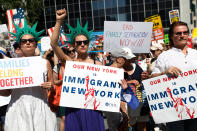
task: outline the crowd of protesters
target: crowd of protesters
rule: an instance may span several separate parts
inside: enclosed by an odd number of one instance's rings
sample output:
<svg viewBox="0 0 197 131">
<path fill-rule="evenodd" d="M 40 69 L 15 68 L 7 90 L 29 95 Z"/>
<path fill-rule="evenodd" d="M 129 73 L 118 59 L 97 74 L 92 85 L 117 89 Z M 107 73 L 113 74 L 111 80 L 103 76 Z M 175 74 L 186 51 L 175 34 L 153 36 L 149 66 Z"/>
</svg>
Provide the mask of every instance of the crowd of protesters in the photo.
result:
<svg viewBox="0 0 197 131">
<path fill-rule="evenodd" d="M 81 27 L 77 20 L 77 28 L 69 26 L 71 30 L 70 48 L 57 46 L 60 33 L 60 28 L 66 16 L 66 9 L 56 11 L 56 22 L 51 39 L 51 49 L 45 52 L 43 56 L 43 61 L 41 66 L 46 66 L 48 70 L 43 71 L 46 77 L 45 82 L 38 87 L 7 90 L 0 90 L 0 96 L 5 97 L 12 96 L 8 105 L 0 106 L 0 131 L 58 131 L 102 131 L 106 130 L 113 131 L 152 131 L 156 130 L 179 131 L 193 131 L 197 130 L 197 119 L 179 121 L 160 124 L 155 124 L 149 108 L 144 87 L 141 81 L 147 79 L 165 74 L 177 77 L 179 73 L 197 65 L 197 51 L 187 47 L 187 41 L 189 34 L 189 30 L 187 24 L 183 22 L 174 22 L 169 29 L 169 34 L 170 42 L 166 47 L 164 43 L 158 43 L 151 44 L 150 53 L 146 54 L 133 54 L 130 48 L 122 48 L 114 50 L 110 52 L 88 53 L 88 49 L 90 38 L 88 31 L 82 32 L 75 31 Z M 82 62 L 107 66 L 124 69 L 124 79 L 120 82 L 123 91 L 130 88 L 140 103 L 136 108 L 131 108 L 121 97 L 120 108 L 120 112 L 116 113 L 99 111 L 87 109 L 80 109 L 68 107 L 59 107 L 59 103 L 63 78 L 65 69 L 66 61 L 71 61 Z M 25 31 L 19 35 L 16 35 L 16 43 L 14 46 L 16 57 L 28 57 L 40 55 L 36 51 L 39 35 L 35 33 Z M 6 50 L 0 46 L 0 59 L 10 59 Z M 106 118 L 107 124 L 103 123 Z"/>
</svg>

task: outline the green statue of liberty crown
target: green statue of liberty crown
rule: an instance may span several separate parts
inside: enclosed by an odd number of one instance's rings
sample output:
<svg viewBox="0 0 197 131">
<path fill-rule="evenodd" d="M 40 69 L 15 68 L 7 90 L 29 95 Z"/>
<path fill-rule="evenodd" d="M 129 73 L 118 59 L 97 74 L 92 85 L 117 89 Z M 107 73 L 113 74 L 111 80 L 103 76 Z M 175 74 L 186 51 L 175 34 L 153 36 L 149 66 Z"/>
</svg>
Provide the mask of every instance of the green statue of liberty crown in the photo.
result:
<svg viewBox="0 0 197 131">
<path fill-rule="evenodd" d="M 66 37 L 67 35 L 70 39 L 70 41 L 67 41 L 68 43 L 73 44 L 75 40 L 75 38 L 76 36 L 81 34 L 86 36 L 90 42 L 91 38 L 92 40 L 91 34 L 93 31 L 94 30 L 89 31 L 87 30 L 88 24 L 88 23 L 87 21 L 84 27 L 83 27 L 80 25 L 79 20 L 78 18 L 77 20 L 77 27 L 75 28 L 71 27 L 71 25 L 67 24 L 67 25 L 71 32 L 70 34 L 66 34 Z"/>
<path fill-rule="evenodd" d="M 21 28 L 18 26 L 13 22 L 16 29 L 16 33 L 8 32 L 14 36 L 16 37 L 14 38 L 16 41 L 16 42 L 20 43 L 20 40 L 24 35 L 29 34 L 33 36 L 36 41 L 38 41 L 42 38 L 40 37 L 39 36 L 45 31 L 43 30 L 39 32 L 36 32 L 37 23 L 39 22 L 36 22 L 32 27 L 31 29 L 31 27 L 27 25 L 27 22 L 25 18 L 24 20 L 24 26 L 25 27 Z"/>
</svg>

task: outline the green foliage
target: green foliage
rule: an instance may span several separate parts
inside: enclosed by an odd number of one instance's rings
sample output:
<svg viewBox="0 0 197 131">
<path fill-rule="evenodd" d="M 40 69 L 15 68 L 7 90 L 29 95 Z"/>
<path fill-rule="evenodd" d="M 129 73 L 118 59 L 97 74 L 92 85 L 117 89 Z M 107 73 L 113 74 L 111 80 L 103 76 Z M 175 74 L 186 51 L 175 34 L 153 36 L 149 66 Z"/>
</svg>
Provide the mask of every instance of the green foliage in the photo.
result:
<svg viewBox="0 0 197 131">
<path fill-rule="evenodd" d="M 43 5 L 42 0 L 0 0 L 0 10 L 1 14 L 0 19 L 0 24 L 5 24 L 9 23 L 7 21 L 6 10 L 11 9 L 24 8 L 25 12 L 25 17 L 28 21 L 29 25 L 33 26 L 32 25 L 37 21 L 38 21 L 38 20 L 43 9 Z"/>
</svg>

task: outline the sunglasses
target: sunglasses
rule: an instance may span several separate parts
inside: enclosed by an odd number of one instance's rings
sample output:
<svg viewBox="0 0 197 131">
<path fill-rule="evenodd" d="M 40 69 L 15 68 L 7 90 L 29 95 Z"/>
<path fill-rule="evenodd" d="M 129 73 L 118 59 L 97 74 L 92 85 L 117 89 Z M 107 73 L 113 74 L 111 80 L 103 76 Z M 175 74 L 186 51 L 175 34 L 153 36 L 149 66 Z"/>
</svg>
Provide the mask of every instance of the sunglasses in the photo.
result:
<svg viewBox="0 0 197 131">
<path fill-rule="evenodd" d="M 75 50 L 69 50 L 68 53 L 75 52 Z"/>
<path fill-rule="evenodd" d="M 183 34 L 184 35 L 189 35 L 189 32 L 187 31 L 183 32 L 176 32 L 175 35 L 180 36 Z"/>
<path fill-rule="evenodd" d="M 83 41 L 75 41 L 75 42 L 78 46 L 82 45 L 83 42 L 85 44 L 83 45 L 88 45 L 89 44 L 89 40 L 85 40 Z"/>
<path fill-rule="evenodd" d="M 31 39 L 21 39 L 21 43 L 25 43 L 24 44 L 28 42 L 28 40 L 30 44 L 31 43 L 35 42 L 35 39 L 33 38 L 29 38 Z"/>
</svg>

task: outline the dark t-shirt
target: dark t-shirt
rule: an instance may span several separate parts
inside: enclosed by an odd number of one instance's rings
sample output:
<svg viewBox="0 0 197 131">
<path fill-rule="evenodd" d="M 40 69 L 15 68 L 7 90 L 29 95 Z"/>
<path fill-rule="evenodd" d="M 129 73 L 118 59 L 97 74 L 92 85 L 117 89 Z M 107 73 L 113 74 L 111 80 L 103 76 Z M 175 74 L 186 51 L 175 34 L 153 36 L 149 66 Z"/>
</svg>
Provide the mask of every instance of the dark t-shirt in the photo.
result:
<svg viewBox="0 0 197 131">
<path fill-rule="evenodd" d="M 141 67 L 137 64 L 136 63 L 136 67 L 134 73 L 128 76 L 130 77 L 127 78 L 128 82 L 130 80 L 136 80 L 141 83 L 142 79 L 141 81 L 141 75 L 143 71 Z"/>
</svg>

